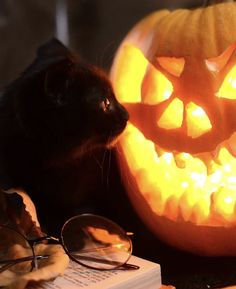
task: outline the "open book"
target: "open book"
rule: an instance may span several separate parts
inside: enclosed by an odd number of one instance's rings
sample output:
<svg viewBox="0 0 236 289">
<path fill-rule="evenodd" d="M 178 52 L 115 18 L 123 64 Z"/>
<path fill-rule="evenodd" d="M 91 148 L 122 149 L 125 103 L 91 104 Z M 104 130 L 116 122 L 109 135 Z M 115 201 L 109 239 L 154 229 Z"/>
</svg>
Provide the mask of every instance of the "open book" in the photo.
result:
<svg viewBox="0 0 236 289">
<path fill-rule="evenodd" d="M 71 261 L 69 266 L 66 270 L 63 276 L 58 277 L 53 281 L 49 281 L 36 285 L 29 287 L 31 289 L 80 289 L 82 288 L 97 289 L 159 289 L 161 286 L 161 272 L 160 265 L 135 256 L 131 256 L 129 263 L 137 265 L 140 267 L 138 270 L 116 270 L 100 271 L 86 268 L 76 263 Z"/>
</svg>

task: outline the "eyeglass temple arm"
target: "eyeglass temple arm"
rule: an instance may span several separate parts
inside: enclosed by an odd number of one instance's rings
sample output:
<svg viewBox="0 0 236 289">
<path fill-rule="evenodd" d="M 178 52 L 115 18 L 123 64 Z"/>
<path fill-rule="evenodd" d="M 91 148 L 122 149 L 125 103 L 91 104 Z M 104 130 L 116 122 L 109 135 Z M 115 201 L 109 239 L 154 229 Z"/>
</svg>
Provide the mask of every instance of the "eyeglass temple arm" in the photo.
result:
<svg viewBox="0 0 236 289">
<path fill-rule="evenodd" d="M 0 260 L 0 264 L 6 264 L 4 265 L 0 268 L 0 273 L 1 273 L 11 267 L 19 263 L 29 261 L 36 259 L 38 260 L 45 259 L 46 259 L 50 256 L 48 255 L 38 255 L 34 256 L 28 256 L 20 258 L 14 259 Z"/>
<path fill-rule="evenodd" d="M 101 259 L 94 257 L 90 256 L 86 256 L 74 253 L 71 253 L 71 257 L 72 255 L 74 259 L 76 255 L 76 258 L 83 260 L 90 261 L 94 262 L 107 264 L 112 265 L 119 267 L 119 269 L 132 270 L 136 270 L 140 268 L 139 266 L 132 264 L 126 263 L 121 266 L 119 266 L 120 264 L 120 262 L 114 261 L 113 260 Z"/>
<path fill-rule="evenodd" d="M 0 260 L 0 264 L 5 264 L 0 269 L 0 273 L 4 272 L 4 271 L 13 266 L 19 263 L 29 261 L 36 259 L 38 260 L 43 259 L 45 259 L 49 257 L 49 255 L 34 255 L 36 256 L 31 255 L 33 256 L 28 256 L 20 258 L 14 259 Z M 56 238 L 51 236 L 44 236 L 35 239 L 31 239 L 27 240 L 31 246 L 31 248 L 34 244 L 45 240 L 49 240 L 56 244 L 60 243 L 59 239 Z"/>
<path fill-rule="evenodd" d="M 44 240 L 50 241 L 55 244 L 60 244 L 60 240 L 58 238 L 50 236 L 46 235 L 48 236 L 38 237 L 40 238 L 31 239 L 27 240 L 30 244 L 32 246 L 37 243 L 41 242 L 42 241 L 46 241 Z"/>
<path fill-rule="evenodd" d="M 92 257 L 85 256 L 70 252 L 71 255 L 78 256 L 82 259 L 87 260 L 103 263 L 111 264 L 119 266 L 117 265 L 121 264 L 119 262 L 101 259 L 96 258 Z M 50 236 L 44 236 L 36 239 L 31 240 L 29 241 L 33 243 L 32 244 L 43 241 L 44 240 L 52 241 L 53 243 L 60 244 L 60 240 L 57 238 Z M 119 269 L 130 270 L 136 270 L 140 268 L 139 266 L 132 264 L 126 263 L 119 267 Z M 112 247 L 111 245 L 107 245 L 100 247 L 96 248 L 88 249 L 81 250 L 80 253 L 82 253 L 96 251 L 107 248 Z M 133 233 L 131 232 L 127 232 L 127 235 L 133 235 Z"/>
</svg>

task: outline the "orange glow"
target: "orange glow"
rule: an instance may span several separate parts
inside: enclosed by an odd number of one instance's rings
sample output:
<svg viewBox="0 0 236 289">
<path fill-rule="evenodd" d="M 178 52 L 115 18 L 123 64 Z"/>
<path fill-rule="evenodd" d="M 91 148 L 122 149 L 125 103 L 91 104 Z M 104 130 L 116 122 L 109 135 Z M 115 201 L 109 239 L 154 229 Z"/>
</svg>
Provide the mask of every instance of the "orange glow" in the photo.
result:
<svg viewBox="0 0 236 289">
<path fill-rule="evenodd" d="M 103 244 L 109 244 L 109 247 L 101 247 L 101 250 L 106 250 L 106 248 L 109 248 L 109 250 L 117 250 L 115 249 L 126 251 L 128 252 L 130 249 L 130 244 L 127 240 L 121 239 L 119 235 L 117 234 L 113 234 L 108 231 L 105 229 L 104 229 L 90 226 L 86 228 L 87 230 L 93 237 L 95 239 Z M 94 247 L 94 249 L 98 249 L 99 251 L 99 247 Z"/>
<path fill-rule="evenodd" d="M 181 127 L 183 119 L 183 112 L 184 106 L 183 108 L 183 103 L 180 99 L 176 98 L 173 99 L 173 100 L 168 106 L 164 112 L 161 117 L 157 122 L 159 127 L 167 129 L 172 129 Z"/>
<path fill-rule="evenodd" d="M 162 67 L 168 72 L 173 75 L 179 77 L 184 69 L 185 62 L 184 58 L 166 57 L 158 57 L 157 60 Z"/>
<path fill-rule="evenodd" d="M 236 176 L 231 172 L 236 172 L 236 160 L 227 147 L 236 147 L 236 134 L 232 135 L 228 140 L 218 146 L 214 152 L 208 152 L 194 155 L 184 152 L 169 152 L 147 139 L 133 124 L 128 123 L 127 128 L 120 138 L 121 148 L 130 171 L 136 182 L 140 193 L 154 213 L 172 220 L 176 220 L 180 217 L 187 221 L 203 225 L 220 226 L 228 220 L 236 224 L 234 209 L 236 201 Z M 168 130 L 184 127 L 188 137 L 195 139 L 212 130 L 212 124 L 203 108 L 193 102 L 184 103 L 180 95 L 175 96 L 174 85 L 158 69 L 148 62 L 140 50 L 129 45 L 124 45 L 120 58 L 124 63 L 119 65 L 118 70 L 122 68 L 122 72 L 116 73 L 114 81 L 115 90 L 119 100 L 126 103 L 143 103 L 153 105 L 164 104 L 162 113 L 156 121 L 158 127 Z M 218 93 L 218 97 L 224 97 L 232 99 L 236 98 L 236 65 L 226 77 Z M 174 65 L 171 73 L 171 58 L 162 57 L 157 59 L 163 68 L 174 75 L 180 74 L 184 68 L 185 64 L 184 60 L 178 61 L 173 57 Z M 163 103 L 169 99 L 168 103 Z"/>
<path fill-rule="evenodd" d="M 141 86 L 148 64 L 147 60 L 141 52 L 140 50 L 131 45 L 125 45 L 122 51 L 122 55 L 120 69 L 117 74 L 116 82 L 118 91 L 116 92 L 119 96 L 121 102 L 141 102 Z M 128 65 L 128 63 L 132 63 L 132 65 Z"/>
<path fill-rule="evenodd" d="M 220 1 L 223 2 L 194 9 L 183 9 L 154 11 L 139 21 L 129 32 L 121 43 L 114 59 L 110 75 L 118 101 L 123 102 L 130 115 L 128 126 L 119 138 L 119 149 L 117 153 L 125 187 L 129 198 L 139 216 L 151 231 L 160 239 L 174 247 L 201 255 L 222 256 L 236 255 L 236 120 L 235 116 L 236 102 L 236 30 L 232 29 L 236 24 L 236 1 Z M 143 79 L 135 84 L 135 95 L 131 104 L 129 95 L 125 94 L 125 90 L 131 93 L 134 80 L 125 70 L 139 70 L 131 57 L 126 57 L 125 50 L 127 45 L 139 50 L 141 57 L 148 61 L 142 71 Z M 127 87 L 121 87 L 117 81 L 122 79 Z M 135 97 L 141 88 L 141 97 Z M 160 84 L 161 78 L 158 74 L 163 76 L 163 85 Z M 120 89 L 123 93 L 120 98 Z"/>
<path fill-rule="evenodd" d="M 172 153 L 157 154 L 156 149 L 153 143 L 145 138 L 132 124 L 128 124 L 127 128 L 121 138 L 123 150 L 130 169 L 137 182 L 139 189 L 141 193 L 149 204 L 153 212 L 159 215 L 164 215 L 171 219 L 175 219 L 179 210 L 186 221 L 191 221 L 200 224 L 207 224 L 211 221 L 215 226 L 226 219 L 236 220 L 234 216 L 234 206 L 236 198 L 236 177 L 232 175 L 231 171 L 236 171 L 236 160 L 229 152 L 226 147 L 222 146 L 215 158 L 207 164 L 199 158 L 187 153 L 182 153 L 178 154 Z M 222 219 L 212 219 L 216 213 L 220 215 Z"/>
<path fill-rule="evenodd" d="M 232 218 L 234 214 L 234 210 L 236 199 L 236 193 L 235 188 L 233 189 L 226 188 L 222 187 L 214 196 L 214 199 L 215 209 L 219 214 L 223 215 L 225 219 L 232 219 Z M 235 218 L 234 216 L 234 220 L 235 222 Z"/>
<path fill-rule="evenodd" d="M 217 95 L 219 98 L 236 99 L 236 66 L 234 66 L 229 72 L 225 78 L 222 85 L 221 86 L 217 94 Z"/>
<path fill-rule="evenodd" d="M 187 135 L 193 137 L 191 138 L 196 138 L 209 131 L 212 127 L 211 123 L 207 115 L 203 109 L 192 102 L 191 102 L 186 106 L 187 122 Z"/>
<path fill-rule="evenodd" d="M 173 91 L 173 87 L 170 81 L 158 70 L 150 64 L 143 82 L 142 87 L 142 99 L 144 103 L 149 104 L 157 104 L 165 100 L 169 99 Z"/>
<path fill-rule="evenodd" d="M 218 72 L 223 69 L 229 60 L 233 53 L 235 49 L 235 44 L 233 44 L 227 48 L 220 56 L 215 57 L 205 60 L 206 65 L 210 71 L 214 72 Z"/>
</svg>

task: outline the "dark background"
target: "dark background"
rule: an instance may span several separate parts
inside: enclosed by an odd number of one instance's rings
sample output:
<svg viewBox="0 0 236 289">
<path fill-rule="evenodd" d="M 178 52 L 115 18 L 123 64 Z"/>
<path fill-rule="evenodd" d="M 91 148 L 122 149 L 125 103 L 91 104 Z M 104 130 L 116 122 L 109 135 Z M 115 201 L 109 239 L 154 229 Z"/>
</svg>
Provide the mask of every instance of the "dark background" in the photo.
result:
<svg viewBox="0 0 236 289">
<path fill-rule="evenodd" d="M 152 0 L 72 0 L 65 1 L 59 0 L 45 1 L 41 0 L 0 0 L 0 85 L 1 89 L 17 76 L 33 59 L 38 46 L 53 36 L 57 36 L 65 44 L 78 53 L 87 61 L 103 68 L 108 72 L 110 68 L 114 54 L 124 36 L 137 21 L 152 11 L 165 8 L 172 9 L 185 7 L 190 8 L 202 5 L 203 1 L 177 0 L 168 0 L 164 1 Z M 164 244 L 151 234 L 136 214 L 129 202 L 124 188 L 122 184 L 114 150 L 106 156 L 102 170 L 97 166 L 99 178 L 95 180 L 99 197 L 96 204 L 98 212 L 111 218 L 122 226 L 128 231 L 133 231 L 134 254 L 161 264 L 163 284 L 171 284 L 179 288 L 209 288 L 207 284 L 219 282 L 231 282 L 236 284 L 236 259 L 227 257 L 210 258 L 196 256 L 173 249 Z M 65 16 L 58 20 L 63 25 L 63 19 L 67 20 L 60 29 L 57 20 L 61 12 Z"/>
<path fill-rule="evenodd" d="M 83 58 L 92 63 L 100 66 L 108 70 L 111 64 L 114 53 L 122 39 L 136 22 L 149 13 L 156 10 L 165 8 L 172 9 L 179 7 L 191 7 L 202 5 L 203 0 L 166 0 L 164 1 L 156 0 L 52 0 L 48 1 L 36 0 L 0 0 L 0 40 L 0 87 L 4 86 L 11 80 L 29 64 L 33 58 L 37 47 L 52 36 L 59 36 L 60 40 L 79 53 Z M 64 11 L 67 17 L 67 35 L 58 32 L 57 19 L 60 13 L 60 7 L 65 8 Z M 62 17 L 59 24 L 63 23 Z"/>
</svg>

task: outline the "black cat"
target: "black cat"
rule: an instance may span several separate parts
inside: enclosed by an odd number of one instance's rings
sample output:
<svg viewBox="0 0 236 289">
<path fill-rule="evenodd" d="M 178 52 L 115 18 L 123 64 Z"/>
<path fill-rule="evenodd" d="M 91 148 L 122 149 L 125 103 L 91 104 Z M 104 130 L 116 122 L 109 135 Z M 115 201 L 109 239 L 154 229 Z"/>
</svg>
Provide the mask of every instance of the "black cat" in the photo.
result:
<svg viewBox="0 0 236 289">
<path fill-rule="evenodd" d="M 0 99 L 0 185 L 4 188 L 22 188 L 28 193 L 35 203 L 39 213 L 39 219 L 45 227 L 51 218 L 59 221 L 59 215 L 66 217 L 72 215 L 85 200 L 93 197 L 94 186 L 91 177 L 95 166 L 90 166 L 91 152 L 100 147 L 105 147 L 121 133 L 125 127 L 128 119 L 128 113 L 118 102 L 115 97 L 110 83 L 104 72 L 94 66 L 86 64 L 79 59 L 57 40 L 53 39 L 38 49 L 37 56 L 34 62 L 12 83 L 6 89 Z"/>
</svg>

